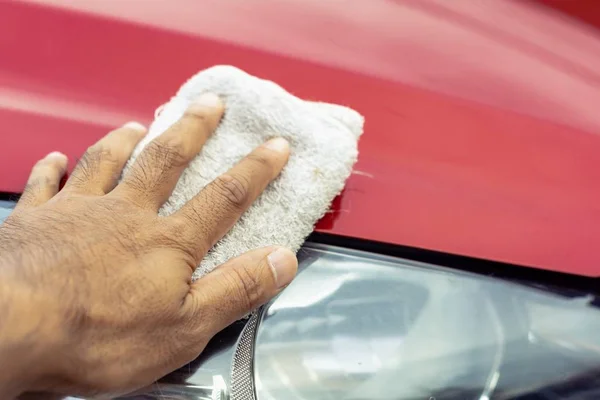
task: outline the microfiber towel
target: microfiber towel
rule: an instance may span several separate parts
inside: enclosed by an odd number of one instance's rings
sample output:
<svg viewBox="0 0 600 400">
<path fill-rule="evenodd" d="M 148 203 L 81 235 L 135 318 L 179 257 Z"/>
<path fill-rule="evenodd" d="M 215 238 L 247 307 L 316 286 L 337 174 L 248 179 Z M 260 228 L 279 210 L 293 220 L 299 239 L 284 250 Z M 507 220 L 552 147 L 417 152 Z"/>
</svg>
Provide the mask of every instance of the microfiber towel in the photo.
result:
<svg viewBox="0 0 600 400">
<path fill-rule="evenodd" d="M 352 109 L 337 105 L 303 100 L 291 94 L 275 83 L 252 76 L 232 66 L 216 66 L 200 72 L 187 81 L 170 101 L 164 105 L 149 128 L 148 134 L 136 148 L 126 167 L 125 172 L 148 143 L 166 130 L 181 117 L 191 101 L 203 93 L 211 92 L 220 96 L 225 104 L 225 113 L 217 129 L 183 173 L 171 196 L 159 211 L 160 215 L 168 215 L 175 212 L 218 176 L 224 173 L 254 149 L 274 136 L 284 137 L 290 142 L 291 154 L 287 164 L 279 177 L 274 180 L 227 234 L 209 252 L 193 274 L 195 280 L 224 262 L 249 250 L 271 245 L 279 245 L 297 251 L 312 231 L 316 222 L 326 213 L 334 197 L 341 192 L 357 158 L 357 141 L 363 130 L 363 117 Z"/>
</svg>

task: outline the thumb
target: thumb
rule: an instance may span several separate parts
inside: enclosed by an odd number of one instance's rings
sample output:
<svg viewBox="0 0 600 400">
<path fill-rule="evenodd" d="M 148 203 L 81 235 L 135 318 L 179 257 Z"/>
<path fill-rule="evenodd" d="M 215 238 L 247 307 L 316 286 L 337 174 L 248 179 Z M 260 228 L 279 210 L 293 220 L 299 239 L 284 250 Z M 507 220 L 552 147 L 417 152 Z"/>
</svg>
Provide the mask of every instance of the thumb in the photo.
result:
<svg viewBox="0 0 600 400">
<path fill-rule="evenodd" d="M 216 333 L 235 321 L 243 317 L 272 298 L 291 282 L 296 273 L 298 264 L 295 254 L 286 248 L 278 247 L 268 247 L 251 251 L 227 262 L 192 284 L 190 294 L 193 298 L 193 314 L 203 317 L 203 323 L 209 325 L 212 332 Z"/>
</svg>

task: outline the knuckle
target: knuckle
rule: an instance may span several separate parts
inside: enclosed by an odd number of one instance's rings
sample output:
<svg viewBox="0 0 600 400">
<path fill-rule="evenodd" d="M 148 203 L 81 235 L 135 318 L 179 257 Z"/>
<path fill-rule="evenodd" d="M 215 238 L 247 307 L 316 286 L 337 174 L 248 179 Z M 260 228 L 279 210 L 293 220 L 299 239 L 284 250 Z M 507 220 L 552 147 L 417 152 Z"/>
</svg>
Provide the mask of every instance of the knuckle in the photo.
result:
<svg viewBox="0 0 600 400">
<path fill-rule="evenodd" d="M 59 166 L 53 163 L 42 162 L 38 162 L 32 170 L 32 178 L 37 179 L 44 177 L 50 178 L 51 177 L 56 177 L 61 170 Z"/>
<path fill-rule="evenodd" d="M 98 142 L 88 148 L 83 158 L 87 160 L 89 164 L 96 165 L 102 162 L 115 163 L 119 161 L 118 158 L 112 148 L 101 142 Z"/>
<path fill-rule="evenodd" d="M 79 160 L 73 173 L 69 179 L 69 183 L 78 186 L 82 186 L 89 182 L 92 179 L 94 170 L 93 164 L 89 162 L 89 158 L 84 157 Z"/>
<path fill-rule="evenodd" d="M 40 175 L 42 176 L 37 176 L 29 181 L 27 183 L 24 190 L 27 192 L 36 193 L 46 188 L 54 188 L 54 187 L 58 188 L 59 183 L 58 180 L 52 178 L 46 175 Z"/>
<path fill-rule="evenodd" d="M 187 109 L 184 114 L 182 119 L 187 122 L 191 122 L 195 124 L 202 125 L 208 125 L 210 121 L 211 110 L 207 108 L 199 106 L 192 106 Z"/>
<path fill-rule="evenodd" d="M 32 167 L 32 172 L 46 174 L 53 174 L 57 172 L 61 172 L 65 167 L 60 160 L 44 158 L 40 160 L 35 163 L 33 169 Z"/>
<path fill-rule="evenodd" d="M 24 193 L 35 196 L 41 192 L 43 185 L 43 178 L 35 178 L 35 179 L 28 181 L 24 189 Z M 26 202 L 26 196 L 22 196 L 21 199 L 24 202 Z"/>
<path fill-rule="evenodd" d="M 164 236 L 164 240 L 171 247 L 181 251 L 184 255 L 193 257 L 194 261 L 194 269 L 196 266 L 196 254 L 200 254 L 205 255 L 208 251 L 209 247 L 205 242 L 206 233 L 204 231 L 204 225 L 202 216 L 195 215 L 191 216 L 187 214 L 181 214 L 183 215 L 167 217 L 166 220 L 167 224 L 165 230 L 160 234 Z"/>
<path fill-rule="evenodd" d="M 178 232 L 180 233 L 188 231 L 194 223 L 192 218 L 181 215 L 173 215 L 175 216 L 164 217 L 168 224 L 167 227 L 170 228 L 168 234 L 170 240 L 173 232 Z"/>
<path fill-rule="evenodd" d="M 50 189 L 54 191 L 58 191 L 59 185 L 59 181 L 56 179 L 51 179 L 50 177 L 46 176 L 39 179 L 38 182 L 39 187 L 42 188 Z"/>
<path fill-rule="evenodd" d="M 181 233 L 190 232 L 195 232 L 204 235 L 205 233 L 204 228 L 207 224 L 206 216 L 194 206 L 190 206 L 186 208 L 186 212 L 179 213 L 174 216 L 167 217 L 167 221 L 168 221 L 172 231 Z"/>
<path fill-rule="evenodd" d="M 59 188 L 59 181 L 56 179 L 52 179 L 47 176 L 37 176 L 39 177 L 32 178 L 27 182 L 23 190 L 23 193 L 19 200 L 18 204 L 23 205 L 29 205 L 37 203 L 38 196 L 44 196 L 48 191 L 53 192 L 58 192 Z"/>
<path fill-rule="evenodd" d="M 144 194 L 148 192 L 151 187 L 145 178 L 146 174 L 146 167 L 142 165 L 138 165 L 140 172 L 139 174 L 130 174 L 127 176 L 126 185 L 131 191 L 131 195 L 126 196 L 136 204 L 141 206 L 145 204 L 146 198 Z"/>
<path fill-rule="evenodd" d="M 92 179 L 93 175 L 98 168 L 100 163 L 103 159 L 109 162 L 113 158 L 109 151 L 101 145 L 97 143 L 88 148 L 77 164 L 74 175 L 76 177 L 77 183 L 84 183 L 89 180 Z"/>
<path fill-rule="evenodd" d="M 224 196 L 229 203 L 240 208 L 245 206 L 249 199 L 249 185 L 247 181 L 240 176 L 234 176 L 226 174 L 219 177 L 215 180 L 215 185 L 220 195 Z"/>
<path fill-rule="evenodd" d="M 265 292 L 258 275 L 253 269 L 247 266 L 235 268 L 230 268 L 230 278 L 236 294 L 234 297 L 239 301 L 239 303 L 245 310 L 250 311 L 261 305 Z"/>
<path fill-rule="evenodd" d="M 188 151 L 182 138 L 178 135 L 167 135 L 169 136 L 162 137 L 161 140 L 155 140 L 148 145 L 148 153 L 152 159 L 151 161 L 156 164 L 169 167 L 172 166 L 184 166 L 188 161 Z"/>
<path fill-rule="evenodd" d="M 183 265 L 187 266 L 192 274 L 194 273 L 200 262 L 196 259 L 194 250 L 195 244 L 189 242 L 183 241 L 180 245 L 179 250 L 181 255 L 180 258 Z"/>
<path fill-rule="evenodd" d="M 27 195 L 32 195 L 38 193 L 40 190 L 40 184 L 39 179 L 32 179 L 34 180 L 29 180 L 26 184 L 23 190 L 23 194 L 21 195 L 20 200 L 21 202 L 25 202 L 26 200 Z"/>
<path fill-rule="evenodd" d="M 259 169 L 263 170 L 267 170 L 270 172 L 274 172 L 275 165 L 272 159 L 263 153 L 257 152 L 253 152 L 247 156 L 247 160 L 257 167 Z"/>
</svg>

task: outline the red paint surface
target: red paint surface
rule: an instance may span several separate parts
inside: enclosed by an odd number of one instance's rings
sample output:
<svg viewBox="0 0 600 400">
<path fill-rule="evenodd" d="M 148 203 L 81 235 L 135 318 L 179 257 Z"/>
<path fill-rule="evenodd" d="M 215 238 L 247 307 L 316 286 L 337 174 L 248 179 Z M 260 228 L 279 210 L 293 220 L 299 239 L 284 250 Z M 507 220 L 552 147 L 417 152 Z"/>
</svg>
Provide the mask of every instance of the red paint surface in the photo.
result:
<svg viewBox="0 0 600 400">
<path fill-rule="evenodd" d="M 553 8 L 570 17 L 575 18 L 588 23 L 596 27 L 600 27 L 600 3 L 596 0 L 532 0 Z"/>
<path fill-rule="evenodd" d="M 334 1 L 290 0 L 192 0 L 166 1 L 51 0 L 0 2 L 0 119 L 3 123 L 0 146 L 0 191 L 21 191 L 31 164 L 47 152 L 60 149 L 74 159 L 110 128 L 132 119 L 149 122 L 156 106 L 165 102 L 189 75 L 215 64 L 231 64 L 277 82 L 299 96 L 350 105 L 365 115 L 366 123 L 359 163 L 334 213 L 318 225 L 321 231 L 593 276 L 600 276 L 600 135 L 600 37 L 595 30 L 546 8 L 521 2 L 454 0 L 338 0 Z"/>
</svg>

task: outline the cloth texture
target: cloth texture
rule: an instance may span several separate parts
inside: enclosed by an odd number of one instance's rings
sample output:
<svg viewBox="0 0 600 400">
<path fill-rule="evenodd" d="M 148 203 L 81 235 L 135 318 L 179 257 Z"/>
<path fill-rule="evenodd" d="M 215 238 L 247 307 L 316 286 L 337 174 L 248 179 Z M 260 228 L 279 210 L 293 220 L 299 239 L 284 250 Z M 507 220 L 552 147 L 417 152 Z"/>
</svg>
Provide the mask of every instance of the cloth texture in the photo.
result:
<svg viewBox="0 0 600 400">
<path fill-rule="evenodd" d="M 291 94 L 275 83 L 252 76 L 233 66 L 216 66 L 200 72 L 184 83 L 177 93 L 157 114 L 146 136 L 136 148 L 126 166 L 124 174 L 148 143 L 166 130 L 181 117 L 191 101 L 203 93 L 211 92 L 220 96 L 225 104 L 225 113 L 217 129 L 183 173 L 170 197 L 158 213 L 164 217 L 175 212 L 218 176 L 224 173 L 254 149 L 273 137 L 282 136 L 290 142 L 291 150 L 289 161 L 280 176 L 273 181 L 233 227 L 209 252 L 193 274 L 195 280 L 230 259 L 250 250 L 271 245 L 279 245 L 297 251 L 312 231 L 316 222 L 326 213 L 334 197 L 341 192 L 358 156 L 357 141 L 363 130 L 363 117 L 357 112 L 344 106 L 303 100 Z"/>
</svg>

